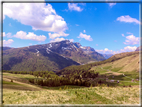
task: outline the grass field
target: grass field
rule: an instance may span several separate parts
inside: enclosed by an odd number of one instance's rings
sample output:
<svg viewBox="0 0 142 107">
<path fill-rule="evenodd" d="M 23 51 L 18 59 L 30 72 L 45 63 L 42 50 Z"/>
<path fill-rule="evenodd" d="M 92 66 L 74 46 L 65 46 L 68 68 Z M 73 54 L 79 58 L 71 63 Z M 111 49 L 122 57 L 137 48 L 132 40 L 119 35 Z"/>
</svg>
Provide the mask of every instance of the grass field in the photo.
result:
<svg viewBox="0 0 142 107">
<path fill-rule="evenodd" d="M 27 82 L 17 81 L 21 79 L 34 78 L 30 75 L 17 74 L 20 75 L 18 76 L 15 74 L 3 73 L 3 104 L 139 104 L 139 85 L 132 85 L 132 87 L 120 87 L 122 86 L 114 87 L 108 87 L 104 86 L 96 87 L 85 87 L 75 86 L 71 86 L 51 87 L 43 87 L 30 84 L 26 83 Z M 11 77 L 13 80 L 13 82 L 11 82 Z"/>
<path fill-rule="evenodd" d="M 3 90 L 3 98 L 4 104 L 139 104 L 139 88 L 137 87 L 119 87 L 115 88 L 113 87 L 101 87 L 83 88 L 72 88 L 72 90 L 70 86 L 67 87 L 69 88 L 68 90 L 66 85 L 66 88 L 60 89 L 58 90 L 42 89 L 38 91 L 21 91 L 6 89 Z"/>
</svg>

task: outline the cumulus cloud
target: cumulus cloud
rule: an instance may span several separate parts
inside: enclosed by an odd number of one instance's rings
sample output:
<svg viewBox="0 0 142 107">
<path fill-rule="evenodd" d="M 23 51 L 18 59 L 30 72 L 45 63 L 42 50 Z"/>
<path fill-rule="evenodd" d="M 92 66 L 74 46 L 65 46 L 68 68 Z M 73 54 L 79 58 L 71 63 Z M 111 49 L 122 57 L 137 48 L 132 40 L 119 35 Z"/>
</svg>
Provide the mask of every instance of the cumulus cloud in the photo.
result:
<svg viewBox="0 0 142 107">
<path fill-rule="evenodd" d="M 83 38 L 89 41 L 93 41 L 93 40 L 90 35 L 83 34 L 81 31 L 80 34 L 78 37 L 79 38 Z"/>
<path fill-rule="evenodd" d="M 6 37 L 11 37 L 11 33 L 7 33 L 7 35 L 4 31 L 3 33 L 3 37 L 8 36 Z M 0 34 L 0 36 L 1 36 L 1 35 Z"/>
<path fill-rule="evenodd" d="M 67 26 L 66 22 L 63 20 L 65 19 L 58 15 L 57 15 L 56 11 L 53 9 L 51 4 L 41 3 L 4 3 L 3 6 L 3 15 L 13 19 L 16 20 L 17 20 L 21 23 L 25 25 L 33 26 L 32 27 L 32 29 L 35 30 L 41 30 L 46 31 L 57 32 L 64 31 L 68 29 Z"/>
<path fill-rule="evenodd" d="M 129 52 L 134 51 L 138 48 L 136 46 L 132 47 L 130 46 L 126 46 L 128 47 L 124 47 L 124 49 L 121 49 L 121 52 Z"/>
<path fill-rule="evenodd" d="M 124 37 L 125 37 L 124 34 L 120 34 Z"/>
<path fill-rule="evenodd" d="M 37 41 L 45 41 L 46 40 L 46 36 L 42 35 L 38 36 L 32 32 L 29 32 L 27 35 L 27 33 L 23 31 L 20 31 L 16 33 L 13 37 L 19 38 L 22 39 L 27 39 Z"/>
<path fill-rule="evenodd" d="M 124 52 L 130 52 L 135 51 L 137 47 L 136 46 L 130 47 L 132 46 L 128 46 L 124 47 L 124 48 L 117 51 L 110 50 L 107 48 L 106 48 L 102 50 L 95 50 L 98 52 L 104 54 L 116 54 Z"/>
<path fill-rule="evenodd" d="M 59 42 L 65 40 L 64 38 L 57 38 L 50 41 L 51 42 Z"/>
<path fill-rule="evenodd" d="M 4 31 L 3 33 L 3 37 L 7 36 L 6 35 Z"/>
<path fill-rule="evenodd" d="M 140 24 L 140 21 L 135 18 L 130 17 L 129 15 L 124 15 L 126 16 L 121 16 L 117 18 L 117 21 L 129 23 L 133 23 Z"/>
<path fill-rule="evenodd" d="M 70 42 L 73 42 L 75 40 L 73 39 L 69 39 Z"/>
<path fill-rule="evenodd" d="M 108 3 L 110 7 L 112 7 L 117 4 L 115 3 Z"/>
<path fill-rule="evenodd" d="M 10 37 L 11 39 L 12 35 L 11 33 L 7 33 L 6 35 L 9 39 Z"/>
<path fill-rule="evenodd" d="M 84 33 L 87 33 L 85 32 L 87 31 L 83 30 Z"/>
<path fill-rule="evenodd" d="M 112 54 L 113 52 L 113 51 L 108 49 L 108 48 L 103 49 L 105 50 L 96 50 L 97 52 L 105 54 Z"/>
<path fill-rule="evenodd" d="M 72 10 L 80 12 L 83 10 L 82 8 L 78 6 L 78 3 L 68 3 L 68 7 L 70 11 L 71 10 L 72 12 Z"/>
<path fill-rule="evenodd" d="M 126 40 L 125 40 L 124 44 L 128 45 L 132 45 L 139 44 L 139 37 L 135 37 L 134 35 L 128 35 L 130 36 L 126 36 Z"/>
<path fill-rule="evenodd" d="M 52 33 L 54 34 L 48 33 L 50 39 L 55 39 L 53 38 L 64 36 L 65 37 L 69 35 L 70 34 L 66 34 L 63 32 L 60 32 L 56 33 Z"/>
<path fill-rule="evenodd" d="M 11 39 L 6 40 L 8 41 L 4 40 L 3 41 L 3 46 L 10 46 L 14 41 Z"/>
</svg>

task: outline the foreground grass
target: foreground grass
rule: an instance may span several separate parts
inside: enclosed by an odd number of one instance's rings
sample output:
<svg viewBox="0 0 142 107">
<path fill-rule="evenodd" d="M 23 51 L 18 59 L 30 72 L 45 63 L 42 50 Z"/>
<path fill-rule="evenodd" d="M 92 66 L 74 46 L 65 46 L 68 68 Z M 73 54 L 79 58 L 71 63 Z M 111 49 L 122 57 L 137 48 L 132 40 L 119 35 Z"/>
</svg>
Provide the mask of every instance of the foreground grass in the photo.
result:
<svg viewBox="0 0 142 107">
<path fill-rule="evenodd" d="M 33 78 L 29 76 L 31 75 L 26 75 L 20 74 L 20 77 L 17 76 L 17 74 L 9 74 L 3 73 L 3 104 L 139 104 L 139 85 L 136 86 L 137 83 L 132 85 L 132 87 L 124 87 L 120 86 L 114 87 L 89 87 L 73 86 L 67 85 L 69 86 L 51 87 L 43 87 L 30 84 L 21 81 L 20 79 L 22 79 Z M 120 77 L 122 76 L 120 75 L 117 76 L 119 77 L 115 76 L 116 79 L 121 78 L 123 81 L 123 79 L 127 79 L 125 77 L 123 78 Z M 13 79 L 13 82 L 11 82 L 11 79 Z M 110 75 L 110 79 L 112 78 Z"/>
<path fill-rule="evenodd" d="M 118 88 L 112 87 L 101 87 L 83 88 L 72 88 L 72 89 L 68 86 L 67 88 L 67 86 L 63 88 L 58 90 L 54 90 L 46 89 L 38 91 L 20 91 L 7 89 L 3 89 L 3 98 L 4 104 L 139 104 L 139 88 L 137 87 L 116 87 Z"/>
</svg>

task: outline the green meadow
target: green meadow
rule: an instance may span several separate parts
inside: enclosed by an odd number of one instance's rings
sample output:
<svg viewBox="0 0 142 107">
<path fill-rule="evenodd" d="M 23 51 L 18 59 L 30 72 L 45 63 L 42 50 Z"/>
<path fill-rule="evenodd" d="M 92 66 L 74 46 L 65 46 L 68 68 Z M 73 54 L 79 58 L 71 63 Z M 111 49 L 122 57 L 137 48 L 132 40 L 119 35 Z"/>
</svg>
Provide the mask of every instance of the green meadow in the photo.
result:
<svg viewBox="0 0 142 107">
<path fill-rule="evenodd" d="M 27 74 L 17 74 L 3 73 L 3 104 L 137 104 L 141 103 L 139 101 L 139 87 L 138 83 L 134 84 L 131 84 L 131 87 L 128 86 L 124 87 L 120 85 L 121 86 L 113 87 L 107 87 L 106 85 L 102 85 L 95 87 L 90 86 L 90 87 L 79 86 L 67 85 L 56 87 L 45 87 L 31 84 L 26 81 L 28 77 L 29 78 L 35 78 L 31 75 Z"/>
</svg>

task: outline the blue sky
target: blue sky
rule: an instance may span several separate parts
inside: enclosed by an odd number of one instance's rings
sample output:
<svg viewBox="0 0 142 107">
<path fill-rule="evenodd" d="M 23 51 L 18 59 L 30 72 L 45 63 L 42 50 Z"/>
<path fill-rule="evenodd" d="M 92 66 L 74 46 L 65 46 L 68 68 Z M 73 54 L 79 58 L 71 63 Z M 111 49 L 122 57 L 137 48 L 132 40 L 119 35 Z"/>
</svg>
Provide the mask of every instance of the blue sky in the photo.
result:
<svg viewBox="0 0 142 107">
<path fill-rule="evenodd" d="M 3 6 L 3 45 L 17 48 L 19 47 L 23 47 L 31 45 L 44 44 L 68 39 L 73 42 L 79 42 L 83 46 L 89 46 L 93 48 L 97 51 L 101 53 L 107 53 L 105 54 L 111 53 L 113 54 L 122 52 L 133 51 L 139 46 L 139 28 L 140 24 L 139 19 L 139 3 L 37 3 L 39 4 L 33 3 L 28 4 L 24 3 L 15 3 L 17 4 L 11 3 L 5 3 Z"/>
</svg>

